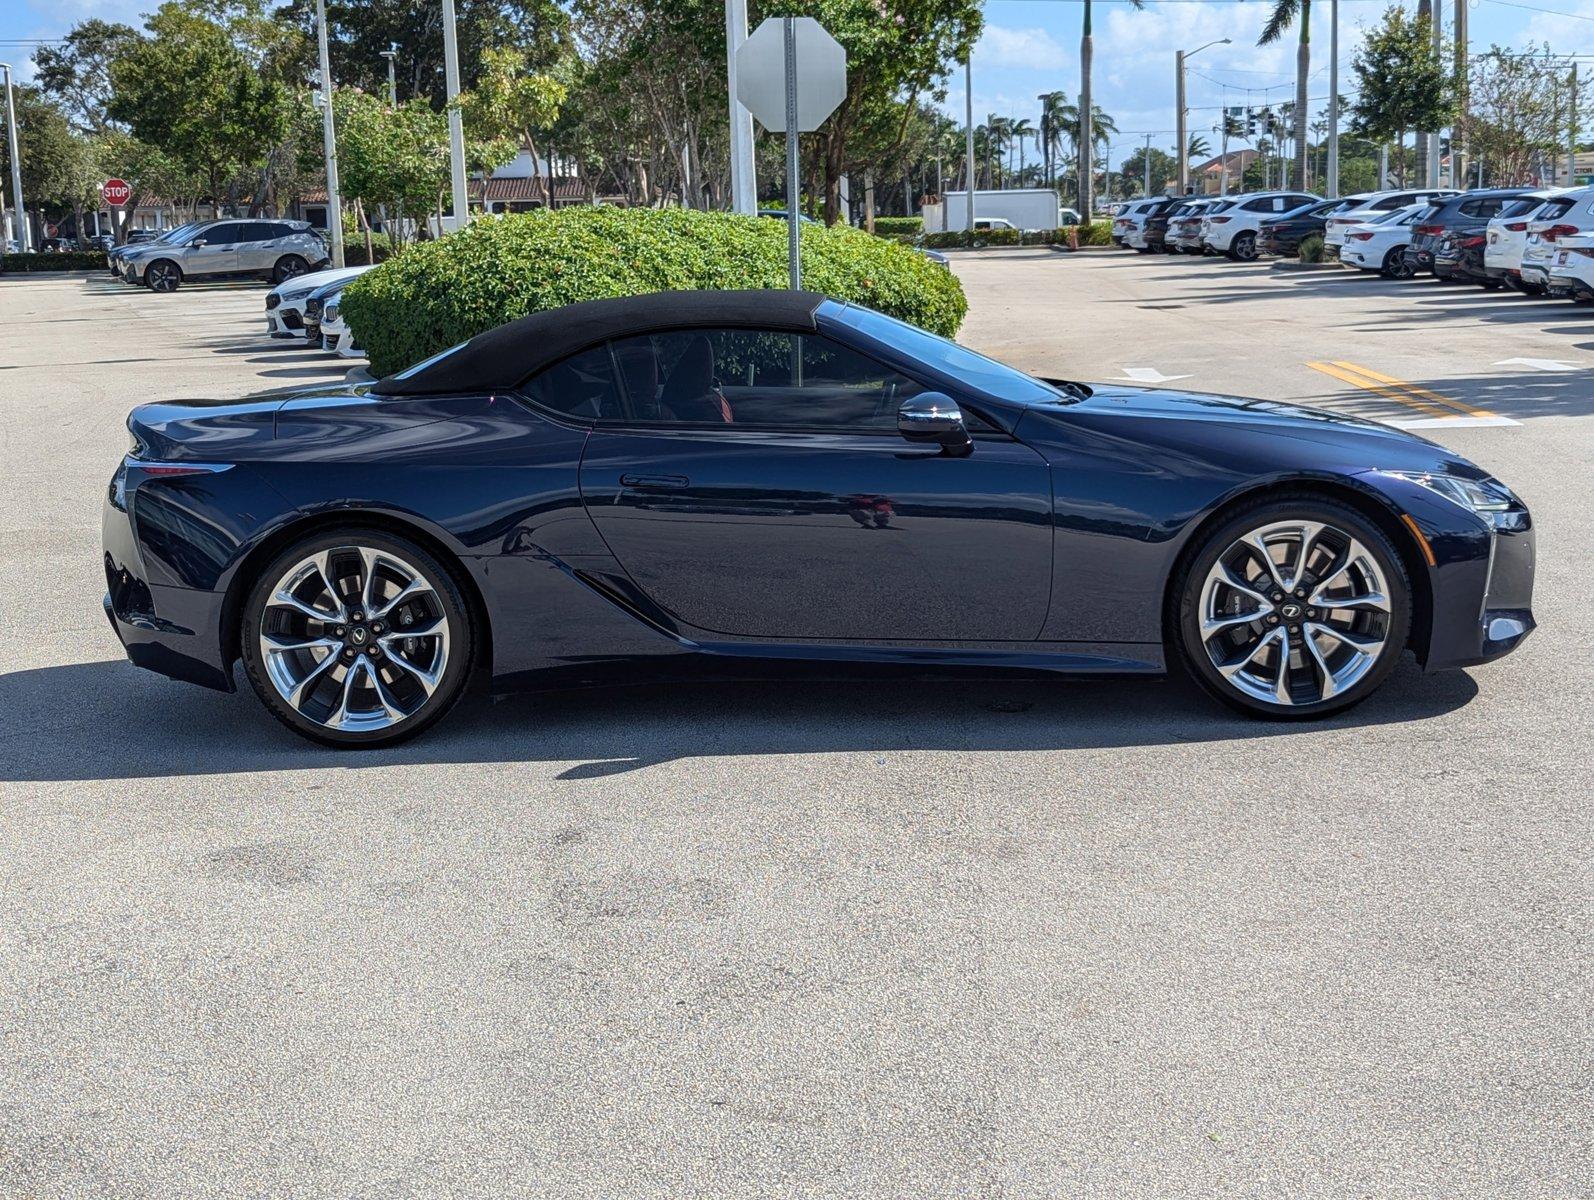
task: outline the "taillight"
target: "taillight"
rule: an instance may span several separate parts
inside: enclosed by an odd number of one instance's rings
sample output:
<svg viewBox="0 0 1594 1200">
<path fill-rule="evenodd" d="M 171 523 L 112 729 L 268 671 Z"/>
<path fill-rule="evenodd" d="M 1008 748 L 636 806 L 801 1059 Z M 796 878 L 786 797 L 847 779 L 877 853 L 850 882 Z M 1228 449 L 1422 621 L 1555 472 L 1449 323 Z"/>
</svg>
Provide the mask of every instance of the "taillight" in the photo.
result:
<svg viewBox="0 0 1594 1200">
<path fill-rule="evenodd" d="M 1373 232 L 1353 232 L 1348 235 L 1350 240 L 1363 241 L 1369 240 L 1374 236 Z"/>
<path fill-rule="evenodd" d="M 1505 224 L 1503 227 L 1506 231 L 1517 232 L 1525 232 L 1528 227 L 1527 222 L 1513 222 Z"/>
<path fill-rule="evenodd" d="M 1444 233 L 1444 227 L 1441 225 L 1417 225 L 1415 232 L 1419 234 L 1432 235 L 1440 235 Z"/>
<path fill-rule="evenodd" d="M 1594 247 L 1576 247 L 1571 249 L 1571 252 L 1582 256 L 1594 258 Z"/>
<path fill-rule="evenodd" d="M 1211 224 L 1220 224 L 1227 223 L 1231 218 L 1227 216 L 1214 216 L 1214 217 L 1209 218 Z"/>
<path fill-rule="evenodd" d="M 1567 235 L 1575 235 L 1581 231 L 1577 226 L 1565 224 L 1558 224 L 1542 232 L 1541 236 L 1550 241 L 1554 241 L 1558 236 Z"/>
<path fill-rule="evenodd" d="M 1485 243 L 1485 237 L 1480 235 L 1465 238 L 1459 244 L 1461 249 L 1470 249 L 1482 247 Z"/>
</svg>

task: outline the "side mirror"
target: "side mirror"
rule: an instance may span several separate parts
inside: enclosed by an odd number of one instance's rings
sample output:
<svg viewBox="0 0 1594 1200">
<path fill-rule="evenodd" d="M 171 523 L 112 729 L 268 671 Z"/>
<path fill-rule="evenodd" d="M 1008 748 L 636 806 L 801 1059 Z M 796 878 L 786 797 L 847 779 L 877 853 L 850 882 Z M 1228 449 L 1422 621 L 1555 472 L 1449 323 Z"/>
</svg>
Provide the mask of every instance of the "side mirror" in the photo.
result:
<svg viewBox="0 0 1594 1200">
<path fill-rule="evenodd" d="M 955 401 L 944 393 L 924 392 L 905 400 L 898 411 L 898 431 L 907 441 L 938 443 L 949 456 L 961 457 L 972 453 L 973 444 L 965 426 L 962 414 Z"/>
<path fill-rule="evenodd" d="M 191 241 L 188 244 L 190 248 L 199 248 L 207 244 L 204 238 L 196 238 Z"/>
</svg>

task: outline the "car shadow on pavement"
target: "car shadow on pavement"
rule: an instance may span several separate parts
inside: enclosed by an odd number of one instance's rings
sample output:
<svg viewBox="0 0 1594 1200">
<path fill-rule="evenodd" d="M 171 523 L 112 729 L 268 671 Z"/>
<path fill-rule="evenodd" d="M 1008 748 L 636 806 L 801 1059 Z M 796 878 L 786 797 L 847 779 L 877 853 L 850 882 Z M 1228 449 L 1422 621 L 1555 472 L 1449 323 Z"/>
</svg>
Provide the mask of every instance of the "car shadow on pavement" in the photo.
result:
<svg viewBox="0 0 1594 1200">
<path fill-rule="evenodd" d="M 1468 705 L 1479 690 L 1469 674 L 1457 671 L 1425 676 L 1408 655 L 1381 691 L 1345 715 L 1311 724 L 1253 721 L 1228 712 L 1182 681 L 1002 679 L 868 682 L 748 682 L 596 688 L 495 698 L 474 695 L 439 726 L 391 751 L 339 752 L 304 742 L 271 719 L 239 676 L 240 693 L 228 695 L 162 679 L 116 659 L 0 674 L 0 711 L 39 715 L 0 732 L 0 780 L 24 782 L 133 779 L 404 764 L 545 763 L 560 766 L 556 778 L 574 780 L 607 776 L 694 757 L 929 751 L 1016 753 L 1146 747 L 1298 736 L 1432 719 Z"/>
</svg>

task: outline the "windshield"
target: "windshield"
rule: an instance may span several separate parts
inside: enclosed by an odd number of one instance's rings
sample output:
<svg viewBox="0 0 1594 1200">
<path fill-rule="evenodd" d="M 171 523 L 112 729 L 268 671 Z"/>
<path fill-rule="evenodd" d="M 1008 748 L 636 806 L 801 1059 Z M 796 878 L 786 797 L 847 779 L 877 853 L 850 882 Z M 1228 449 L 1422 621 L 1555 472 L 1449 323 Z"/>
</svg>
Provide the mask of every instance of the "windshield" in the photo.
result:
<svg viewBox="0 0 1594 1200">
<path fill-rule="evenodd" d="M 899 320 L 854 304 L 840 305 L 829 302 L 822 309 L 868 336 L 917 358 L 939 372 L 957 379 L 992 396 L 1023 404 L 1064 404 L 1073 402 L 1076 397 L 1019 370 Z"/>
</svg>

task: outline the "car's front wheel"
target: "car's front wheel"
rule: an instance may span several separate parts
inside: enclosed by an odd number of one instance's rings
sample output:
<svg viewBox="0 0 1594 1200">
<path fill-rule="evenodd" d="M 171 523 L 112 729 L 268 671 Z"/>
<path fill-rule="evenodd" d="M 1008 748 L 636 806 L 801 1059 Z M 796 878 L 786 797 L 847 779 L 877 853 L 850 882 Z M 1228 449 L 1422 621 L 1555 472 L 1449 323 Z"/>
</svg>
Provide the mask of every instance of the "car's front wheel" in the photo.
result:
<svg viewBox="0 0 1594 1200">
<path fill-rule="evenodd" d="M 174 292 L 180 285 L 184 274 L 177 264 L 165 259 L 161 259 L 149 264 L 145 274 L 146 285 L 151 291 L 163 293 Z"/>
<path fill-rule="evenodd" d="M 1383 532 L 1355 510 L 1331 500 L 1305 496 L 1258 503 L 1238 512 L 1209 534 L 1185 563 L 1175 592 L 1174 637 L 1179 658 L 1204 689 L 1223 702 L 1251 715 L 1277 719 L 1310 719 L 1340 712 L 1362 701 L 1386 679 L 1402 654 L 1410 625 L 1410 586 L 1398 553 Z"/>
<path fill-rule="evenodd" d="M 443 717 L 462 694 L 472 667 L 476 641 L 470 610 L 452 573 L 430 553 L 407 539 L 370 529 L 348 528 L 315 535 L 292 546 L 270 563 L 253 583 L 244 609 L 240 640 L 246 672 L 257 695 L 277 719 L 307 738 L 336 746 L 368 748 L 389 745 L 419 733 Z"/>
</svg>

